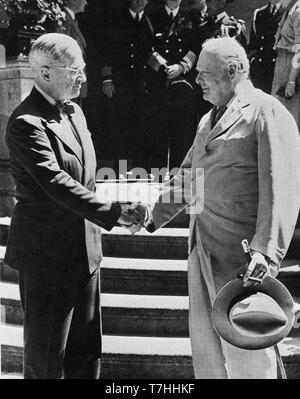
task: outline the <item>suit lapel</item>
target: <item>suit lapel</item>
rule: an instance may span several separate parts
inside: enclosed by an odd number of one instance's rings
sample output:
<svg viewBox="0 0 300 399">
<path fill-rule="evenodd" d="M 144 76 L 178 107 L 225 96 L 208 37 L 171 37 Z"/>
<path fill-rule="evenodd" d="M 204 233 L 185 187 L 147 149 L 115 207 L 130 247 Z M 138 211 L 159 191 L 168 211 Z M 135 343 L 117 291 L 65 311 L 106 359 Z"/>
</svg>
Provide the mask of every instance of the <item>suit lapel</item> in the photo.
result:
<svg viewBox="0 0 300 399">
<path fill-rule="evenodd" d="M 82 166 L 83 164 L 82 152 L 82 148 L 81 146 L 76 139 L 72 131 L 72 129 L 68 121 L 64 119 L 61 119 L 58 123 L 56 120 L 52 119 L 52 120 L 46 122 L 47 127 L 66 145 L 69 147 L 76 156 L 81 164 Z"/>
<path fill-rule="evenodd" d="M 212 121 L 212 111 L 210 111 L 210 115 L 209 119 L 207 123 L 207 131 L 205 140 L 205 144 L 207 144 L 224 133 L 235 124 L 237 123 L 242 116 L 242 109 L 248 105 L 249 105 L 248 95 L 253 89 L 253 84 L 246 82 L 240 86 L 235 97 L 222 117 L 214 127 L 211 131 L 210 129 Z"/>
<path fill-rule="evenodd" d="M 35 88 L 33 88 L 30 95 L 32 101 L 35 105 L 38 115 L 41 119 L 43 124 L 63 142 L 76 156 L 81 164 L 83 164 L 82 154 L 82 150 L 81 146 L 75 138 L 68 121 L 63 119 L 56 108 L 47 101 L 43 95 L 38 92 Z"/>
</svg>

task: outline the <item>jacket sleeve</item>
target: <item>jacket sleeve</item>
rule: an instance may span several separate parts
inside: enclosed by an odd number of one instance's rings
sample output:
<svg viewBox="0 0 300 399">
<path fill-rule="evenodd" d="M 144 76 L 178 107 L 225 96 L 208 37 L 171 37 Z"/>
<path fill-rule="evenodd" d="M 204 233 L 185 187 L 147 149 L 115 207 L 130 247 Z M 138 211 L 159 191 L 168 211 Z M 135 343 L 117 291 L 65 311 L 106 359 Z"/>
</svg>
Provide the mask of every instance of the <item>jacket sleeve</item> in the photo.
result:
<svg viewBox="0 0 300 399">
<path fill-rule="evenodd" d="M 146 228 L 148 231 L 153 232 L 159 228 L 163 227 L 165 225 L 176 216 L 192 202 L 191 190 L 192 178 L 192 160 L 194 148 L 194 144 L 187 154 L 177 174 L 168 182 L 163 185 L 159 196 L 155 204 L 152 204 L 150 208 L 151 212 L 151 221 Z"/>
<path fill-rule="evenodd" d="M 54 201 L 66 208 L 70 211 L 108 230 L 110 230 L 116 224 L 121 212 L 121 208 L 119 203 L 100 203 L 97 198 L 96 193 L 89 190 L 71 177 L 67 172 L 60 168 L 59 164 L 50 142 L 44 130 L 41 122 L 32 123 L 22 118 L 18 118 L 9 123 L 7 131 L 6 140 L 9 150 L 12 164 L 16 163 L 25 169 L 26 173 L 31 176 L 40 188 Z"/>
<path fill-rule="evenodd" d="M 287 251 L 292 238 L 299 211 L 300 199 L 300 142 L 298 129 L 295 120 L 291 115 L 275 98 L 259 114 L 256 124 L 256 132 L 258 147 L 258 167 L 259 201 L 256 231 L 251 243 L 250 248 L 262 253 L 279 266 Z"/>
</svg>

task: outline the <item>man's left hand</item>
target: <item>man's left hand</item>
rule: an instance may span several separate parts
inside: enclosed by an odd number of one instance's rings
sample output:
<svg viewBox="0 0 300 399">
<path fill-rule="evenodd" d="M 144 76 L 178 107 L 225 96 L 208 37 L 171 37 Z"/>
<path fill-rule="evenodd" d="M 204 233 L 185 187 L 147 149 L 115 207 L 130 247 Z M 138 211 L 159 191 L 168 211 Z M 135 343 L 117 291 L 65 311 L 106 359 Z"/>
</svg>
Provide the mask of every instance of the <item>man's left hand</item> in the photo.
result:
<svg viewBox="0 0 300 399">
<path fill-rule="evenodd" d="M 255 281 L 251 281 L 250 277 L 262 280 L 267 277 L 271 275 L 271 268 L 263 254 L 262 254 L 258 252 L 254 252 L 252 256 L 252 259 L 248 266 L 246 273 L 244 274 L 243 281 L 245 287 L 251 286 L 252 285 L 257 284 L 259 283 Z"/>
</svg>

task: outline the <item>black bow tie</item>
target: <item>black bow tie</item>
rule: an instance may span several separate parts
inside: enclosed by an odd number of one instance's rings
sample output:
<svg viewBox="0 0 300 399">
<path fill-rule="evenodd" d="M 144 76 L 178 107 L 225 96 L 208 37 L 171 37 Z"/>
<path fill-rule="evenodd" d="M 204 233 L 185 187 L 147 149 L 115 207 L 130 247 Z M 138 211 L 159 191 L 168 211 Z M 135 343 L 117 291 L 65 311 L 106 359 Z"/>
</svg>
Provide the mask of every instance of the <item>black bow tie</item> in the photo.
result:
<svg viewBox="0 0 300 399">
<path fill-rule="evenodd" d="M 74 113 L 75 113 L 75 111 L 74 107 L 71 103 L 70 101 L 64 101 L 66 102 L 56 104 L 57 108 L 61 114 L 62 112 L 65 113 L 66 115 L 70 115 Z"/>
</svg>

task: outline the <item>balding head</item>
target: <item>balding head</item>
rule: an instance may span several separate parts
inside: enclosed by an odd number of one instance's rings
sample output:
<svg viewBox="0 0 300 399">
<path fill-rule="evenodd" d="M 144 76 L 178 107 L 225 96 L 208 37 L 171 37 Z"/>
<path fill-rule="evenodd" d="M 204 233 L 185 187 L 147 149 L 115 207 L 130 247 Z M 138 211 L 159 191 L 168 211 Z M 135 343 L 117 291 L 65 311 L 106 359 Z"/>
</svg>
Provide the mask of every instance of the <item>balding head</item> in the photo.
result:
<svg viewBox="0 0 300 399">
<path fill-rule="evenodd" d="M 229 37 L 223 37 L 207 40 L 203 45 L 203 51 L 209 52 L 211 54 L 215 55 L 216 59 L 222 63 L 227 67 L 233 64 L 236 64 L 239 74 L 248 76 L 249 72 L 249 61 L 245 50 L 239 43 L 236 39 Z"/>
<path fill-rule="evenodd" d="M 80 48 L 78 44 L 74 39 L 69 36 L 63 34 L 55 33 L 49 33 L 41 36 L 33 42 L 29 55 L 29 63 L 34 72 L 42 65 L 48 65 L 55 64 L 64 63 L 77 56 L 81 54 Z"/>
<path fill-rule="evenodd" d="M 211 39 L 204 43 L 203 48 L 200 54 L 196 68 L 198 72 L 196 82 L 202 86 L 204 98 L 213 104 L 219 106 L 225 105 L 235 93 L 237 85 L 243 80 L 247 80 L 249 73 L 249 62 L 244 49 L 235 39 L 227 37 L 221 38 Z"/>
<path fill-rule="evenodd" d="M 39 87 L 56 100 L 67 99 L 73 98 L 79 95 L 81 85 L 86 79 L 84 71 L 85 66 L 80 48 L 76 41 L 69 36 L 57 33 L 49 33 L 41 36 L 33 42 L 29 55 L 29 62 L 33 72 L 35 82 Z"/>
</svg>

